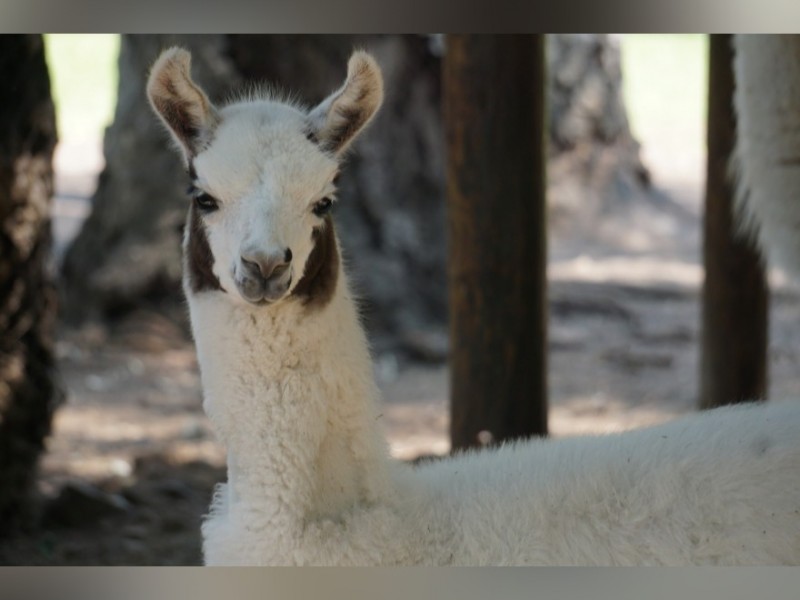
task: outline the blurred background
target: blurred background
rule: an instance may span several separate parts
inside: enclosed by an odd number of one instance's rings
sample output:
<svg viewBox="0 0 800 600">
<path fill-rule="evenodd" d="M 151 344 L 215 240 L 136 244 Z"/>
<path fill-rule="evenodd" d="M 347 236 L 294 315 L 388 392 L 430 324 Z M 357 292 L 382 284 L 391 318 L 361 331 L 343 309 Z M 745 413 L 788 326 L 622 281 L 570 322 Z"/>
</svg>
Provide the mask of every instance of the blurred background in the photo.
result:
<svg viewBox="0 0 800 600">
<path fill-rule="evenodd" d="M 446 257 L 445 153 L 441 107 L 442 36 L 192 36 L 45 35 L 29 52 L 42 52 L 49 78 L 58 139 L 52 159 L 53 202 L 39 213 L 53 235 L 44 260 L 59 302 L 52 341 L 54 384 L 51 430 L 33 483 L 40 494 L 27 519 L 7 523 L 10 534 L 0 541 L 0 562 L 7 564 L 199 564 L 199 524 L 215 482 L 225 480 L 224 457 L 202 412 L 200 384 L 180 284 L 180 244 L 186 205 L 186 175 L 143 95 L 147 69 L 162 48 L 178 43 L 192 50 L 195 78 L 217 101 L 257 80 L 292 89 L 310 105 L 340 85 L 353 46 L 370 49 L 385 72 L 387 101 L 378 117 L 358 142 L 342 175 L 336 217 L 351 277 L 362 302 L 384 404 L 382 421 L 393 455 L 406 461 L 450 451 Z M 547 35 L 548 386 L 551 437 L 626 430 L 670 419 L 698 408 L 703 220 L 709 37 L 701 35 Z M 780 271 L 770 271 L 769 397 L 786 397 L 799 393 L 800 297 Z"/>
</svg>

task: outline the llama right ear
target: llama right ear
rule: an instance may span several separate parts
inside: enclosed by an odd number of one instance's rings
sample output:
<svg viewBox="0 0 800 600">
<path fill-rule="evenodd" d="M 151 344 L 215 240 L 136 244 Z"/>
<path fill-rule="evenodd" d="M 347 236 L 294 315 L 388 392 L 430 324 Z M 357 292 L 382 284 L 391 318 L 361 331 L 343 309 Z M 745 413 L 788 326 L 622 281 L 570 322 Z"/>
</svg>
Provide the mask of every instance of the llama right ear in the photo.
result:
<svg viewBox="0 0 800 600">
<path fill-rule="evenodd" d="M 191 56 L 189 52 L 181 48 L 174 47 L 163 51 L 152 67 L 147 86 L 147 95 L 153 109 L 167 127 L 183 152 L 186 163 L 190 162 L 209 142 L 214 129 L 219 121 L 217 111 L 201 88 L 194 83 L 190 76 Z"/>
<path fill-rule="evenodd" d="M 380 69 L 374 59 L 367 52 L 355 51 L 349 59 L 347 77 L 343 86 L 323 101 L 309 113 L 310 129 L 309 133 L 317 140 L 323 149 L 334 154 L 338 154 L 345 150 L 361 130 L 367 125 L 379 108 L 383 100 L 383 82 Z"/>
</svg>

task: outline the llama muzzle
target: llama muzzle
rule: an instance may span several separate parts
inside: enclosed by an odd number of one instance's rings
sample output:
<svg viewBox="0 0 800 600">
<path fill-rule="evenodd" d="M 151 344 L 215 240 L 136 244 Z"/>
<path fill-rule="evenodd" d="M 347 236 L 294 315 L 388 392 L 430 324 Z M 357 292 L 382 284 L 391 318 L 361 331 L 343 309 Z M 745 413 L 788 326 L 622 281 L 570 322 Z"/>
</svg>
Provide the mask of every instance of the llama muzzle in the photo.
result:
<svg viewBox="0 0 800 600">
<path fill-rule="evenodd" d="M 243 252 L 234 270 L 234 278 L 237 288 L 244 299 L 254 304 L 262 304 L 274 302 L 286 295 L 292 282 L 291 250 L 287 248 L 280 252 L 269 253 L 255 250 Z"/>
</svg>

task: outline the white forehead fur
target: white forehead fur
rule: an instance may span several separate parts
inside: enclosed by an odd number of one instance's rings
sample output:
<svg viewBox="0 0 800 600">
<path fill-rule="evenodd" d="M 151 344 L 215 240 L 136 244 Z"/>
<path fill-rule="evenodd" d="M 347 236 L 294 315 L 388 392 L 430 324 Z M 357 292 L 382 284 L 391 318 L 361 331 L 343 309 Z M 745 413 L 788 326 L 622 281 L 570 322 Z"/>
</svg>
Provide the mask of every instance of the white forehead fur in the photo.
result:
<svg viewBox="0 0 800 600">
<path fill-rule="evenodd" d="M 255 192 L 263 185 L 272 186 L 299 198 L 324 192 L 325 185 L 337 168 L 337 161 L 306 139 L 306 114 L 293 106 L 272 100 L 240 101 L 220 110 L 221 122 L 215 131 L 213 140 L 209 147 L 195 159 L 194 164 L 199 180 L 206 191 L 223 201 Z"/>
<path fill-rule="evenodd" d="M 277 252 L 290 247 L 293 257 L 293 288 L 302 277 L 302 270 L 313 248 L 312 229 L 321 226 L 321 220 L 310 211 L 314 203 L 335 192 L 332 182 L 338 167 L 338 161 L 305 137 L 308 124 L 306 113 L 295 106 L 270 99 L 250 100 L 229 104 L 220 111 L 220 122 L 208 147 L 197 156 L 193 162 L 199 188 L 220 200 L 220 209 L 204 217 L 210 246 L 215 259 L 213 269 L 224 289 L 234 290 L 233 271 L 244 248 L 250 245 Z"/>
</svg>

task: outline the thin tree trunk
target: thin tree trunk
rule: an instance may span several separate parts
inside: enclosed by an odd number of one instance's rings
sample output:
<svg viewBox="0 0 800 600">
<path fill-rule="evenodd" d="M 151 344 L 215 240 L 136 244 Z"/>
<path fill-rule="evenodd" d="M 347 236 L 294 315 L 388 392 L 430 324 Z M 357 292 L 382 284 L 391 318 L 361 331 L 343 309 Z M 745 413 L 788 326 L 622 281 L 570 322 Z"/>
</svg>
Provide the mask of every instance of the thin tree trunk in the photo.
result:
<svg viewBox="0 0 800 600">
<path fill-rule="evenodd" d="M 762 261 L 752 242 L 736 232 L 733 209 L 734 203 L 734 186 L 729 175 L 729 164 L 734 145 L 736 125 L 732 100 L 734 85 L 732 40 L 730 35 L 712 35 L 710 41 L 709 99 L 708 118 L 708 151 L 704 253 L 706 276 L 703 294 L 703 335 L 700 407 L 705 409 L 727 404 L 763 399 L 767 390 L 767 350 L 768 290 Z"/>
<path fill-rule="evenodd" d="M 544 41 L 541 35 L 500 36 L 448 35 L 444 69 L 444 105 L 448 160 L 449 267 L 451 359 L 451 440 L 454 449 L 547 433 L 546 366 L 545 108 L 544 104 L 545 82 Z"/>
<path fill-rule="evenodd" d="M 42 39 L 39 35 L 0 35 L 0 147 L 0 533 L 6 533 L 24 522 L 30 502 L 37 461 L 50 428 L 52 413 L 61 397 L 55 378 L 52 344 L 55 304 L 47 266 L 50 244 L 50 225 L 49 214 L 52 191 L 52 155 L 56 140 L 55 120 Z"/>
</svg>

